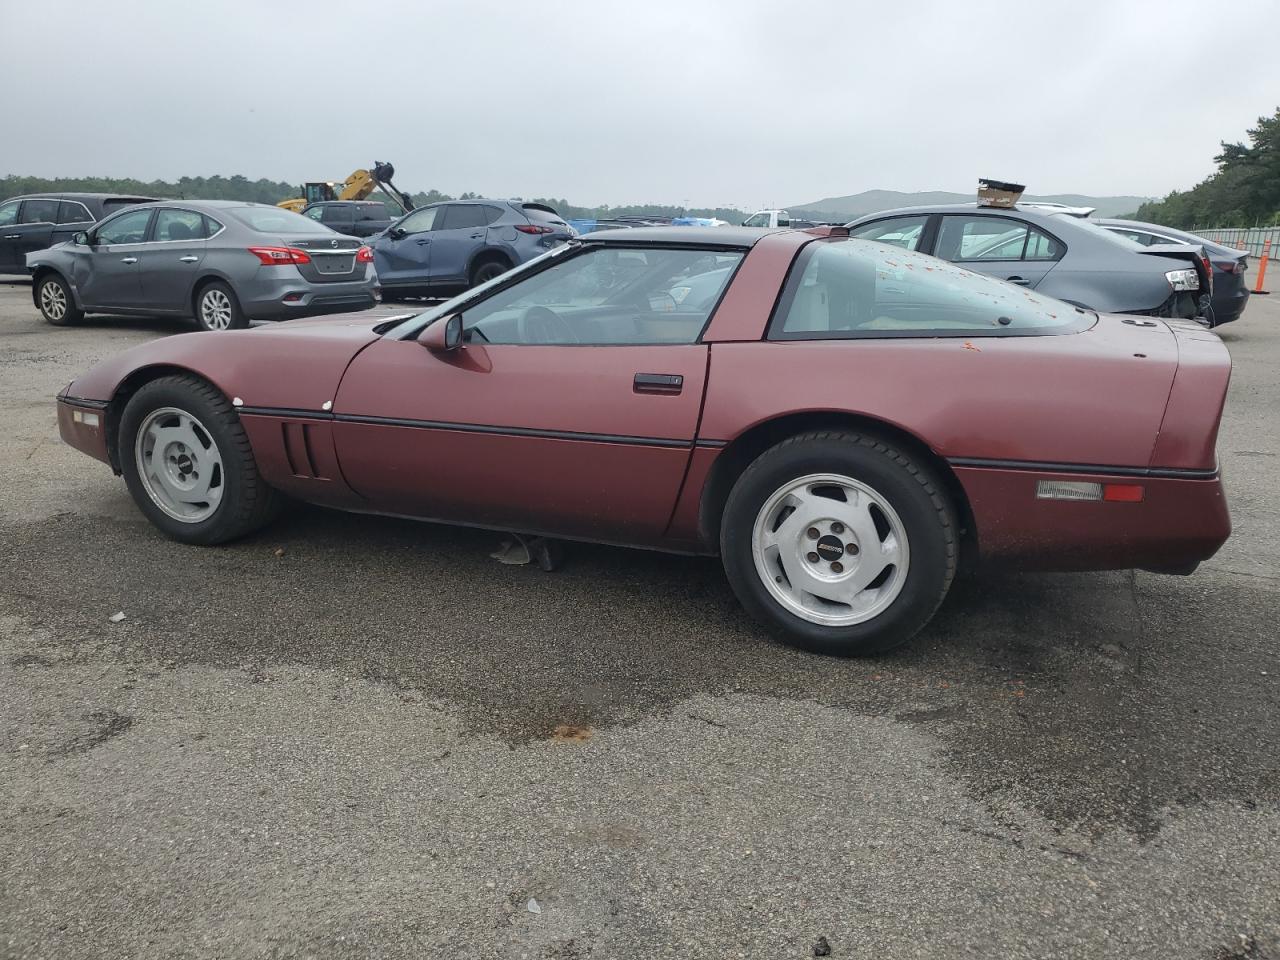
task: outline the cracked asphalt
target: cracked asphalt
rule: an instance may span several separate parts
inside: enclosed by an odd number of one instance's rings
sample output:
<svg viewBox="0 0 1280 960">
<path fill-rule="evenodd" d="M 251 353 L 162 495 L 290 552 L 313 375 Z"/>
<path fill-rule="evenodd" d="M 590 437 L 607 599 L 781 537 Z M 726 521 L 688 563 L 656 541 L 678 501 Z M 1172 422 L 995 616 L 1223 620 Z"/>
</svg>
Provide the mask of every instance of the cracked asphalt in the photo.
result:
<svg viewBox="0 0 1280 960">
<path fill-rule="evenodd" d="M 111 472 L 58 442 L 52 395 L 91 363 L 128 345 L 186 329 L 176 322 L 99 318 L 65 330 L 43 324 L 24 285 L 0 283 L 0 941 L 0 958 L 637 958 L 809 957 L 821 936 L 837 958 L 1280 958 L 1280 668 L 1275 655 L 1280 617 L 1280 298 L 1254 298 L 1244 319 L 1223 329 L 1236 368 L 1220 446 L 1236 533 L 1191 579 L 1142 574 L 982 575 L 958 584 L 931 626 L 904 652 L 870 661 L 825 660 L 776 645 L 741 614 L 715 561 L 575 545 L 562 572 L 500 565 L 489 557 L 495 534 L 295 507 L 263 534 L 222 549 L 182 548 L 150 528 Z"/>
</svg>

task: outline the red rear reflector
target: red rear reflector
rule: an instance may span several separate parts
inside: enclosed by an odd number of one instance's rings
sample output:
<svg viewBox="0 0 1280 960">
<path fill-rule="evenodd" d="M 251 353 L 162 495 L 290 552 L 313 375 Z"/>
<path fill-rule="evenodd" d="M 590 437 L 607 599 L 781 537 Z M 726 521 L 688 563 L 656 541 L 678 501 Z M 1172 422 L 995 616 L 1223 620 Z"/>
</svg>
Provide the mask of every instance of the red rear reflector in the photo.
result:
<svg viewBox="0 0 1280 960">
<path fill-rule="evenodd" d="M 252 247 L 247 250 L 257 256 L 263 265 L 305 264 L 311 262 L 310 256 L 303 250 L 285 247 Z"/>
<path fill-rule="evenodd" d="M 1113 502 L 1142 502 L 1144 498 L 1144 486 L 1136 484 L 1106 484 L 1104 487 L 1103 500 Z"/>
<path fill-rule="evenodd" d="M 302 299 L 302 295 L 298 293 L 293 293 L 286 295 L 283 299 L 284 302 L 297 302 Z"/>
<path fill-rule="evenodd" d="M 373 252 L 369 246 L 361 246 L 357 252 L 354 260 L 359 263 L 369 263 L 374 261 Z"/>
<path fill-rule="evenodd" d="M 553 232 L 552 228 L 546 226 L 529 224 L 520 224 L 515 226 L 515 229 L 523 233 L 537 235 L 549 234 Z"/>
</svg>

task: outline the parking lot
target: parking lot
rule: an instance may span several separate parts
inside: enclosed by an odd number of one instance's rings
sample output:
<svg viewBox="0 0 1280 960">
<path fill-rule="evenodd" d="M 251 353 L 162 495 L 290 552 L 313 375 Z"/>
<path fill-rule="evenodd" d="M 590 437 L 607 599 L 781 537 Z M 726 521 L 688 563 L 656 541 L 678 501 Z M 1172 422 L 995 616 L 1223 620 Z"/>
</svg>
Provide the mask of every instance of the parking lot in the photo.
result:
<svg viewBox="0 0 1280 960">
<path fill-rule="evenodd" d="M 227 547 L 197 550 L 165 540 L 137 511 L 118 477 L 58 441 L 52 396 L 92 363 L 127 346 L 188 329 L 175 321 L 99 319 L 60 329 L 40 321 L 26 284 L 0 284 L 0 797 L 0 957 L 806 957 L 824 937 L 834 957 L 1280 958 L 1280 751 L 1276 647 L 1280 609 L 1280 297 L 1255 297 L 1242 320 L 1221 330 L 1236 365 L 1220 446 L 1236 533 L 1191 579 L 1130 572 L 1042 576 L 989 573 L 958 583 L 933 623 L 903 653 L 872 660 L 825 660 L 778 645 L 745 617 L 715 561 L 573 544 L 559 572 L 495 562 L 499 534 L 295 507 L 264 533 Z"/>
</svg>

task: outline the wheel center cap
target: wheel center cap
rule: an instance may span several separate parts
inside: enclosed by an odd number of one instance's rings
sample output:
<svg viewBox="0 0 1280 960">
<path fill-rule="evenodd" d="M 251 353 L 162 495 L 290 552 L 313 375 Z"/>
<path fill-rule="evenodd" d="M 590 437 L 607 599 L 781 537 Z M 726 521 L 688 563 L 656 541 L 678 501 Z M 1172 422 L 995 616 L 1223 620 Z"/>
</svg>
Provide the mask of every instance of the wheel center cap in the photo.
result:
<svg viewBox="0 0 1280 960">
<path fill-rule="evenodd" d="M 176 464 L 180 474 L 185 476 L 193 470 L 194 466 L 192 459 L 187 454 L 183 454 L 178 457 Z"/>
<path fill-rule="evenodd" d="M 826 535 L 818 540 L 814 549 L 822 559 L 829 562 L 839 560 L 843 557 L 845 550 L 844 543 L 838 538 L 833 535 Z"/>
</svg>

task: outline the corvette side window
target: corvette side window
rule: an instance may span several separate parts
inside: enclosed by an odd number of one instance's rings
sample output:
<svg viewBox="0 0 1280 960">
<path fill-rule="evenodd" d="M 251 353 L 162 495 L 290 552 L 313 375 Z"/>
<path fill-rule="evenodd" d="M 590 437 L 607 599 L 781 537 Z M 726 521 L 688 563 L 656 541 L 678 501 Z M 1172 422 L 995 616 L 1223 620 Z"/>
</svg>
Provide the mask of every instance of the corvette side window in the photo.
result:
<svg viewBox="0 0 1280 960">
<path fill-rule="evenodd" d="M 742 257 L 742 252 L 645 247 L 596 247 L 556 264 L 468 309 L 463 315 L 465 336 L 468 341 L 494 344 L 569 345 L 695 343 Z"/>
<path fill-rule="evenodd" d="M 836 339 L 914 336 L 1009 336 L 1077 332 L 1093 323 L 1093 315 L 1025 289 L 923 255 L 861 240 L 810 243 L 802 252 L 787 281 L 769 330 L 769 339 Z"/>
</svg>

